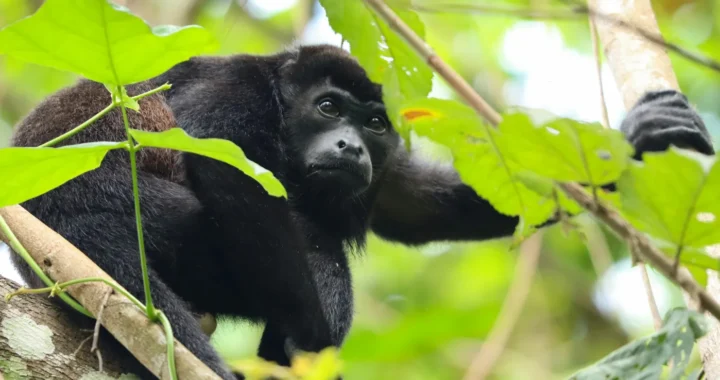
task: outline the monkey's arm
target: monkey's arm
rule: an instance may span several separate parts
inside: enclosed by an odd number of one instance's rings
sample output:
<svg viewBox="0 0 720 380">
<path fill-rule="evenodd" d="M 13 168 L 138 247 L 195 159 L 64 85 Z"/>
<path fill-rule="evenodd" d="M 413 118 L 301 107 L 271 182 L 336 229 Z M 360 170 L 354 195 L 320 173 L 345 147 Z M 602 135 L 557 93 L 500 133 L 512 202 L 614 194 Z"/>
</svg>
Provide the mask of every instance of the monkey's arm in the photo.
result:
<svg viewBox="0 0 720 380">
<path fill-rule="evenodd" d="M 374 231 L 381 237 L 410 244 L 420 244 L 435 240 L 485 240 L 512 234 L 519 218 L 500 214 L 485 200 L 481 198 L 469 187 L 461 182 L 457 174 L 450 165 L 429 164 L 400 149 L 397 161 L 386 177 L 373 210 L 371 223 Z M 635 158 L 639 160 L 644 152 L 664 151 L 671 145 L 694 150 L 706 154 L 714 154 L 710 138 L 701 118 L 690 106 L 685 96 L 676 91 L 667 90 L 648 93 L 636 104 L 623 121 L 621 129 L 636 149 Z"/>
<path fill-rule="evenodd" d="M 450 164 L 433 163 L 425 161 L 400 147 L 395 162 L 385 177 L 372 212 L 371 225 L 374 232 L 384 238 L 410 244 L 421 244 L 436 240 L 484 240 L 511 235 L 519 219 L 501 214 L 492 207 L 489 202 L 479 197 L 472 188 L 462 183 L 459 177 Z"/>
</svg>

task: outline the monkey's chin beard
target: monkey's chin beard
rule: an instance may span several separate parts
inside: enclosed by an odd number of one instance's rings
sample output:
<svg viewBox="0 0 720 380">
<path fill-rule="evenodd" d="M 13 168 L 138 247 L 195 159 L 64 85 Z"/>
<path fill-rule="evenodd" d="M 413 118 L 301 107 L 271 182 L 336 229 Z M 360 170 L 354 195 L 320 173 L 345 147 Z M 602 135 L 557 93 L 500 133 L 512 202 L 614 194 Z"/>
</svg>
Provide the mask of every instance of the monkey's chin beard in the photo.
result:
<svg viewBox="0 0 720 380">
<path fill-rule="evenodd" d="M 315 190 L 319 190 L 324 193 L 331 193 L 340 195 L 351 196 L 362 194 L 369 187 L 370 181 L 362 174 L 344 169 L 336 168 L 323 168 L 315 170 L 309 174 L 307 180 L 311 182 L 310 186 Z"/>
</svg>

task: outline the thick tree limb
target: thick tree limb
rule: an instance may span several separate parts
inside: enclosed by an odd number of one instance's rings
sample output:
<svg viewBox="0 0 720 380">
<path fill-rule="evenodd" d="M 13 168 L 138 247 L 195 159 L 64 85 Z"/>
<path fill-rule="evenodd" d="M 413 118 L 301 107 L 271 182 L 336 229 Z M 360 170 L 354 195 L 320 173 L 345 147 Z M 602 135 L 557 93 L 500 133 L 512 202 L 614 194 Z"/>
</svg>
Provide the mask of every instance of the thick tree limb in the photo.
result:
<svg viewBox="0 0 720 380">
<path fill-rule="evenodd" d="M 25 210 L 19 206 L 0 207 L 0 213 L 20 241 L 43 270 L 54 281 L 63 282 L 75 279 L 97 277 L 114 280 L 74 246 Z M 101 323 L 105 328 L 147 368 L 160 379 L 170 379 L 166 359 L 165 335 L 161 325 L 150 322 L 142 311 L 123 296 L 113 292 L 108 299 Z M 217 375 L 182 345 L 176 341 L 175 346 L 175 358 L 179 379 L 220 379 Z M 112 288 L 99 282 L 72 285 L 66 291 L 94 315 L 98 315 L 106 294 Z M 0 233 L 0 240 L 7 242 L 7 238 Z"/>
<path fill-rule="evenodd" d="M 13 298 L 9 304 L 1 300 L 6 295 L 16 290 L 21 286 L 9 280 L 0 278 L 0 380 L 3 375 L 10 379 L 17 378 L 32 380 L 73 380 L 94 378 L 103 380 L 118 379 L 128 380 L 132 378 L 127 368 L 132 368 L 127 352 L 118 345 L 107 345 L 104 340 L 100 340 L 99 349 L 104 352 L 103 373 L 98 372 L 98 361 L 95 355 L 90 352 L 90 343 L 88 338 L 92 337 L 92 323 L 83 323 L 79 318 L 70 318 L 66 309 L 49 300 L 47 295 L 25 295 Z"/>
<path fill-rule="evenodd" d="M 675 89 L 679 88 L 669 57 L 663 47 L 653 43 L 637 33 L 621 26 L 618 22 L 610 22 L 609 19 L 617 20 L 641 30 L 650 35 L 654 35 L 661 40 L 661 36 L 650 0 L 588 0 L 588 6 L 596 12 L 608 17 L 594 17 L 598 33 L 603 46 L 605 55 L 614 75 L 615 81 L 623 97 L 626 108 L 630 109 L 644 93 L 650 90 Z"/>
<path fill-rule="evenodd" d="M 616 82 L 623 94 L 626 107 L 631 108 L 645 91 L 655 89 L 680 89 L 667 54 L 662 48 L 639 35 L 615 23 L 598 21 L 598 30 Z M 618 18 L 650 34 L 660 36 L 660 32 L 649 0 L 619 1 L 589 0 L 589 6 L 599 13 Z M 711 379 L 720 378 L 720 355 L 716 354 L 720 345 L 720 325 L 717 320 L 710 318 L 711 331 L 698 342 L 707 378 Z M 708 283 L 706 293 L 716 297 L 720 296 L 720 280 L 716 271 L 708 271 Z M 690 306 L 704 308 L 704 304 L 690 292 L 685 292 L 685 298 Z M 714 246 L 707 251 L 713 257 L 720 258 L 720 247 Z"/>
</svg>

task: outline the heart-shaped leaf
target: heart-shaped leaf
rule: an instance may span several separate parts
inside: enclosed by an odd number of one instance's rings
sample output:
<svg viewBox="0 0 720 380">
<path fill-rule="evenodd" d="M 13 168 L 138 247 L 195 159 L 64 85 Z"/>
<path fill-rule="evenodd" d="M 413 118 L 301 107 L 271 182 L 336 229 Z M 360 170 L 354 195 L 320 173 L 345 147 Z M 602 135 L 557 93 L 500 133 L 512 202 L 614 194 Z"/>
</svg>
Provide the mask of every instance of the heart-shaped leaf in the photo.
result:
<svg viewBox="0 0 720 380">
<path fill-rule="evenodd" d="M 621 196 L 623 213 L 635 227 L 651 235 L 656 238 L 680 247 L 695 247 L 699 248 L 720 243 L 720 203 L 717 198 L 720 193 L 720 167 L 715 158 L 691 151 L 672 147 L 668 151 L 660 153 L 647 153 L 643 155 L 644 162 L 633 163 L 618 181 L 618 189 Z"/>
<path fill-rule="evenodd" d="M 149 79 L 166 71 L 176 64 L 194 56 L 214 50 L 218 44 L 211 34 L 199 26 L 176 27 L 172 26 L 159 26 L 152 28 L 141 19 L 131 14 L 127 9 L 110 3 L 106 0 L 46 0 L 36 13 L 0 29 L 0 54 L 6 54 L 22 60 L 76 73 L 98 82 L 115 85 L 126 85 Z"/>
</svg>

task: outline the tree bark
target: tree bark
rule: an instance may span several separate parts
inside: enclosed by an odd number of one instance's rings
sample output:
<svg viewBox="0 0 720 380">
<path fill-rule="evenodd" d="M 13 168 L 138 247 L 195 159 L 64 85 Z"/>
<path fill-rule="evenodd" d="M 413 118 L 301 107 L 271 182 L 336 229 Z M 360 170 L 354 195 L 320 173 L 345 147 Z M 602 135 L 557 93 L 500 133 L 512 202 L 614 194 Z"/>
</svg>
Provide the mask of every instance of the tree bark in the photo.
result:
<svg viewBox="0 0 720 380">
<path fill-rule="evenodd" d="M 100 340 L 98 346 L 102 354 L 103 362 L 103 372 L 99 372 L 99 364 L 97 356 L 90 352 L 92 341 L 92 323 L 82 323 L 82 320 L 71 318 L 69 313 L 55 302 L 51 302 L 47 295 L 23 295 L 15 297 L 8 303 L 0 300 L 0 379 L 11 380 L 109 380 L 114 379 L 129 380 L 135 378 L 126 368 L 132 368 L 129 354 L 118 345 L 106 344 L 104 339 Z M 20 285 L 0 277 L 0 298 L 18 289 Z"/>
<path fill-rule="evenodd" d="M 160 325 L 151 322 L 142 310 L 125 297 L 113 291 L 111 287 L 101 282 L 92 282 L 69 286 L 66 291 L 93 315 L 97 316 L 104 305 L 113 306 L 107 308 L 102 315 L 101 324 L 149 370 L 157 377 L 163 379 L 170 379 L 167 362 L 165 333 Z M 114 282 L 112 278 L 73 245 L 20 206 L 8 206 L 0 209 L 0 215 L 7 223 L 17 239 L 43 271 L 54 281 L 61 282 L 85 278 L 101 278 Z M 182 380 L 219 380 L 219 376 L 211 370 L 176 339 L 174 347 L 177 375 Z M 0 233 L 0 239 L 7 243 L 14 249 L 12 238 Z"/>
<path fill-rule="evenodd" d="M 603 17 L 595 20 L 604 51 L 618 87 L 623 95 L 625 106 L 630 109 L 647 90 L 673 89 L 680 90 L 666 50 L 616 23 L 609 22 Z M 591 10 L 615 20 L 619 19 L 650 34 L 661 36 L 650 0 L 587 0 Z M 717 352 L 720 347 L 720 325 L 714 317 L 708 316 L 710 331 L 706 336 L 699 340 L 698 344 L 707 379 L 720 379 L 720 356 Z M 720 296 L 720 280 L 716 271 L 708 270 L 708 282 L 706 290 L 716 301 Z M 685 300 L 691 308 L 698 309 L 698 302 L 685 292 Z M 720 245 L 708 248 L 709 255 L 720 259 Z"/>
</svg>

